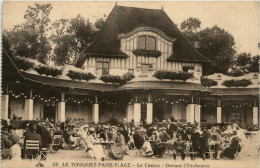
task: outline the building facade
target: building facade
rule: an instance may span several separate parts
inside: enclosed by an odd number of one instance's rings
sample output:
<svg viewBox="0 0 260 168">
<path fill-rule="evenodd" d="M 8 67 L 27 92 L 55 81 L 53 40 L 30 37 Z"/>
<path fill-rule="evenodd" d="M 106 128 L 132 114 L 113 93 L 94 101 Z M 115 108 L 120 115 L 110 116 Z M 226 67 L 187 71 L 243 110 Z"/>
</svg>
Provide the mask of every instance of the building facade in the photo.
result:
<svg viewBox="0 0 260 168">
<path fill-rule="evenodd" d="M 65 75 L 70 67 L 65 68 L 62 74 L 58 79 L 37 74 L 34 70 L 22 71 L 17 67 L 11 55 L 4 45 L 3 58 L 3 76 L 2 119 L 12 119 L 13 114 L 25 120 L 39 120 L 47 118 L 60 122 L 64 122 L 68 116 L 76 122 L 98 123 L 121 119 L 125 117 L 128 121 L 138 125 L 145 119 L 149 124 L 156 120 L 162 120 L 173 116 L 177 121 L 190 122 L 228 123 L 237 122 L 243 125 L 258 125 L 259 73 L 252 73 L 239 78 L 251 80 L 252 84 L 246 87 L 227 88 L 221 84 L 230 77 L 221 74 L 216 74 L 206 77 L 217 81 L 217 85 L 210 88 L 206 87 L 201 84 L 203 65 L 212 62 L 199 53 L 184 36 L 163 10 L 146 9 L 129 7 L 115 6 L 109 15 L 104 25 L 98 33 L 93 41 L 79 56 L 73 68 L 81 72 L 88 72 L 94 74 L 98 79 L 87 82 L 72 80 Z M 159 80 L 153 75 L 160 70 L 179 73 L 183 72 L 192 73 L 193 77 L 185 81 Z M 99 78 L 106 75 L 122 75 L 128 73 L 134 74 L 135 78 L 125 84 L 112 84 L 102 82 Z"/>
</svg>

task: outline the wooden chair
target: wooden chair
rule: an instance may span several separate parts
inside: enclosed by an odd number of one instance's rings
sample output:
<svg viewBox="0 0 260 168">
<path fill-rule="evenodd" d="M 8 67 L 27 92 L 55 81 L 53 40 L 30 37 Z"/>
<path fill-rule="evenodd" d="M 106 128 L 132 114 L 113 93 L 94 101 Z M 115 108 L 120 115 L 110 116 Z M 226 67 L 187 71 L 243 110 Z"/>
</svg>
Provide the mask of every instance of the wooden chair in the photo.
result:
<svg viewBox="0 0 260 168">
<path fill-rule="evenodd" d="M 210 155 L 210 159 L 211 159 L 215 158 L 213 156 L 215 153 L 215 141 L 210 141 L 209 144 L 209 152 L 204 152 L 207 153 Z M 212 148 L 213 146 L 213 150 Z"/>
<path fill-rule="evenodd" d="M 59 150 L 57 149 L 59 149 L 61 145 L 62 137 L 61 135 L 54 135 L 53 140 L 52 148 L 55 149 Z"/>
<path fill-rule="evenodd" d="M 29 150 L 38 151 L 36 152 L 38 156 L 39 151 L 39 140 L 26 140 L 25 153 L 25 159 L 27 156 L 27 150 Z"/>
<path fill-rule="evenodd" d="M 40 161 L 45 161 L 47 158 L 47 156 L 50 152 L 51 151 L 47 148 L 41 148 L 40 153 Z"/>
</svg>

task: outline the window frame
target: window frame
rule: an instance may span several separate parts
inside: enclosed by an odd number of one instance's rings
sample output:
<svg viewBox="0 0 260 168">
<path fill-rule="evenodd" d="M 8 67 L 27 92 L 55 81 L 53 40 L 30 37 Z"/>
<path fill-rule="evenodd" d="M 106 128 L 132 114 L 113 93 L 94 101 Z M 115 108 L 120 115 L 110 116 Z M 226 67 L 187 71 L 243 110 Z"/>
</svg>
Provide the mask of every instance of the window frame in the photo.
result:
<svg viewBox="0 0 260 168">
<path fill-rule="evenodd" d="M 157 51 L 157 38 L 155 36 L 149 35 L 139 35 L 137 38 L 137 49 L 141 49 L 143 48 L 139 48 L 139 38 L 141 37 L 145 37 L 145 49 L 143 50 L 148 50 L 149 38 L 150 37 L 155 39 L 155 50 L 151 50 L 153 51 Z"/>
<path fill-rule="evenodd" d="M 98 71 L 98 69 L 101 69 L 102 71 L 101 75 L 105 75 L 103 74 L 104 73 L 104 69 L 108 69 L 107 70 L 108 74 L 106 74 L 106 75 L 110 75 L 109 74 L 110 65 L 108 61 L 97 61 L 96 64 L 96 71 Z M 109 66 L 106 68 L 104 67 L 104 64 L 107 64 Z M 98 67 L 98 64 L 101 63 L 101 68 Z"/>
</svg>

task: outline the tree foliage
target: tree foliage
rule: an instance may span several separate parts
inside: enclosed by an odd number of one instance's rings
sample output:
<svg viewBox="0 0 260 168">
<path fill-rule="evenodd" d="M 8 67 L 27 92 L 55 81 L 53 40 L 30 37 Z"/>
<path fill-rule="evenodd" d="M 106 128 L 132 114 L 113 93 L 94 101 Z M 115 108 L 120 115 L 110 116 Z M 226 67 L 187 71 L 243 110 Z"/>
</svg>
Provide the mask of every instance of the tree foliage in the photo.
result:
<svg viewBox="0 0 260 168">
<path fill-rule="evenodd" d="M 4 31 L 5 36 L 11 45 L 10 47 L 14 55 L 19 56 L 23 56 L 29 58 L 37 59 L 39 62 L 44 63 L 48 60 L 48 56 L 51 51 L 51 46 L 48 40 L 47 33 L 49 29 L 50 20 L 49 15 L 52 9 L 51 4 L 42 4 L 36 3 L 32 6 L 29 6 L 24 15 L 25 21 L 23 24 L 17 25 L 10 31 Z"/>
<path fill-rule="evenodd" d="M 198 31 L 198 28 L 200 28 L 200 21 L 194 18 L 190 18 L 181 23 L 181 29 L 184 34 L 187 38 L 201 54 L 210 59 L 214 63 L 210 64 L 205 64 L 203 74 L 206 75 L 214 73 L 226 73 L 228 70 L 236 53 L 234 46 L 235 44 L 233 36 L 228 32 L 223 29 L 219 28 L 218 26 L 214 26 L 211 28 L 207 28 Z"/>
</svg>

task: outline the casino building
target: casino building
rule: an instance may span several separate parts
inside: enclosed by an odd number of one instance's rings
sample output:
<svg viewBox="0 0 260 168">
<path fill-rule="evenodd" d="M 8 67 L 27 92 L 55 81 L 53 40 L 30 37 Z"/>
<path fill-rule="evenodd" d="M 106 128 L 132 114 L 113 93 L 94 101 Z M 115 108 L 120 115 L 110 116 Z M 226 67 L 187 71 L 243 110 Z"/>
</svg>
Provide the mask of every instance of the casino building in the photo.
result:
<svg viewBox="0 0 260 168">
<path fill-rule="evenodd" d="M 19 69 L 13 57 L 8 50 L 8 45 L 3 45 L 2 92 L 2 119 L 12 119 L 14 114 L 24 120 L 41 120 L 45 118 L 52 119 L 56 122 L 64 122 L 68 116 L 75 122 L 97 123 L 118 120 L 126 117 L 128 121 L 138 125 L 146 118 L 147 123 L 152 123 L 155 119 L 162 120 L 173 116 L 177 120 L 185 122 L 231 123 L 236 121 L 242 125 L 258 125 L 259 108 L 259 73 L 250 73 L 244 76 L 232 77 L 221 74 L 214 74 L 206 77 L 217 82 L 217 86 L 206 87 L 201 84 L 203 65 L 212 61 L 199 53 L 184 36 L 163 10 L 115 6 L 107 18 L 104 25 L 98 33 L 93 41 L 79 56 L 74 66 L 65 65 L 61 76 L 55 78 L 44 75 L 40 75 L 34 70 L 23 71 Z M 162 70 L 179 73 L 184 72 L 193 73 L 192 77 L 185 81 L 181 80 L 170 80 L 164 79 L 160 80 L 154 77 L 155 73 Z M 127 73 L 134 74 L 135 78 L 124 84 L 105 83 L 100 80 L 100 76 L 121 76 Z M 66 74 L 70 70 L 95 74 L 96 79 L 88 81 L 71 80 Z M 245 87 L 226 87 L 221 84 L 226 80 L 248 79 L 252 83 Z"/>
</svg>

